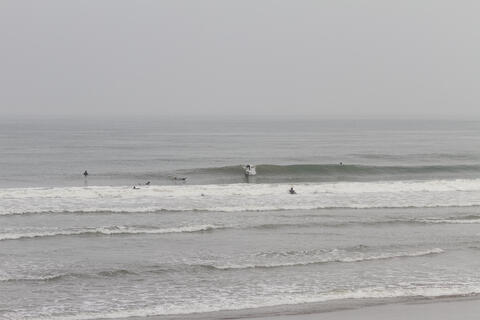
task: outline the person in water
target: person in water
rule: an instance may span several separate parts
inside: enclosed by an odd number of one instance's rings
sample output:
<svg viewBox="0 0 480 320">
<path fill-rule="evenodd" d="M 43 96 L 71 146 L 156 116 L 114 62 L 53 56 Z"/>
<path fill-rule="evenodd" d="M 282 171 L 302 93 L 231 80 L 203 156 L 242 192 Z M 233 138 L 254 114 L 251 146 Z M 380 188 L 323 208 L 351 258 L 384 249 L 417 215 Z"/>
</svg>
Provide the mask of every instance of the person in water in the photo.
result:
<svg viewBox="0 0 480 320">
<path fill-rule="evenodd" d="M 85 178 L 86 177 L 88 176 L 88 173 L 86 169 L 83 174 Z"/>
<path fill-rule="evenodd" d="M 290 194 L 296 194 L 296 192 L 292 186 L 289 191 Z"/>
</svg>

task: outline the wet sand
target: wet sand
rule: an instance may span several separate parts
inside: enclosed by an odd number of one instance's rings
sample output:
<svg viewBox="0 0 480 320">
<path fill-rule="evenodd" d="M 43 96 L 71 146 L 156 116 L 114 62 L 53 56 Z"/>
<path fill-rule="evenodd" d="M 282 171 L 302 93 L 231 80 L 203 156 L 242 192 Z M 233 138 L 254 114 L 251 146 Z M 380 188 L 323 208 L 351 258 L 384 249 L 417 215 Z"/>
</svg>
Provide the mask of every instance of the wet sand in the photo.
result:
<svg viewBox="0 0 480 320">
<path fill-rule="evenodd" d="M 426 301 L 411 303 L 402 303 L 372 306 L 369 306 L 357 309 L 341 310 L 328 312 L 292 315 L 283 315 L 248 318 L 258 320 L 355 320 L 367 320 L 377 319 L 400 320 L 414 319 L 431 320 L 452 320 L 456 319 L 469 320 L 475 320 L 480 318 L 480 300 L 476 299 L 445 299 L 440 300 Z"/>
<path fill-rule="evenodd" d="M 319 303 L 280 306 L 232 311 L 223 311 L 184 315 L 154 316 L 145 318 L 135 317 L 129 319 L 140 320 L 144 319 L 153 320 L 226 320 L 242 319 L 259 320 L 382 320 L 413 320 L 417 319 L 428 320 L 478 320 L 480 313 L 480 296 L 469 296 L 467 297 L 448 297 L 431 299 L 425 298 L 412 298 L 365 300 L 360 299 L 347 301 L 341 300 Z"/>
</svg>

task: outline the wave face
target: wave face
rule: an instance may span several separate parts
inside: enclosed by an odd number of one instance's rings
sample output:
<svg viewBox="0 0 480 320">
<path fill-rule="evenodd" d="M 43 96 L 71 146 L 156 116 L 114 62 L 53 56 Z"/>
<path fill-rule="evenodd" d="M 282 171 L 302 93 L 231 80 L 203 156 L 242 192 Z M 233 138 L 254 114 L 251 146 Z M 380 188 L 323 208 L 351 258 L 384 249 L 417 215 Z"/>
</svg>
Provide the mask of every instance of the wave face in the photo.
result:
<svg viewBox="0 0 480 320">
<path fill-rule="evenodd" d="M 215 185 L 149 186 L 134 190 L 129 187 L 67 187 L 45 188 L 14 188 L 0 189 L 0 215 L 31 213 L 90 212 L 142 212 L 171 211 L 253 211 L 334 208 L 430 207 L 467 206 L 480 206 L 480 179 L 458 179 L 450 180 L 363 182 L 313 183 L 295 185 L 296 195 L 288 195 L 289 184 L 241 184 Z"/>
<path fill-rule="evenodd" d="M 465 164 L 447 165 L 397 166 L 399 165 L 380 166 L 349 164 L 299 164 L 285 165 L 261 164 L 256 166 L 257 172 L 257 176 L 253 178 L 258 182 L 284 182 L 295 181 L 299 182 L 326 181 L 357 181 L 380 180 L 384 179 L 389 180 L 401 178 L 402 179 L 429 179 L 433 176 L 442 178 L 455 177 L 470 177 L 475 176 L 480 177 L 480 165 Z M 211 176 L 213 181 L 222 178 L 229 180 L 243 175 L 243 169 L 241 165 L 230 166 L 192 169 L 183 171 L 184 174 L 195 177 L 196 175 Z"/>
<path fill-rule="evenodd" d="M 262 175 L 300 174 L 306 174 L 337 175 L 345 172 L 348 173 L 368 175 L 369 174 L 384 174 L 388 173 L 392 174 L 425 173 L 454 172 L 480 172 L 480 165 L 440 165 L 418 166 L 377 166 L 340 164 L 299 164 L 285 165 L 261 164 L 256 166 L 257 172 Z M 242 173 L 243 169 L 241 165 L 230 166 L 194 169 L 189 172 L 203 172 L 215 174 L 235 174 Z"/>
</svg>

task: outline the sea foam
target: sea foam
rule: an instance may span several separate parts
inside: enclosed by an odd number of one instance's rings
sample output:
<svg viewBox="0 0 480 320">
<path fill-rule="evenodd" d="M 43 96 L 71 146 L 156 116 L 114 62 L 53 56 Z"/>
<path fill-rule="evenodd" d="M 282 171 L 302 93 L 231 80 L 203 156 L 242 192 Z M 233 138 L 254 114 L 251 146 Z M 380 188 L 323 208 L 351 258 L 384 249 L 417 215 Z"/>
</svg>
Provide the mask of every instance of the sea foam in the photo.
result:
<svg viewBox="0 0 480 320">
<path fill-rule="evenodd" d="M 0 215 L 31 213 L 51 213 L 142 212 L 171 211 L 253 211 L 336 208 L 423 207 L 468 206 L 480 206 L 480 179 L 457 179 L 453 180 L 361 182 L 315 183 L 299 184 L 294 186 L 298 194 L 293 195 L 287 194 L 291 184 L 241 184 L 162 186 L 150 186 L 135 190 L 129 187 L 113 187 L 101 186 L 79 187 L 29 188 L 12 188 L 0 189 Z"/>
<path fill-rule="evenodd" d="M 193 225 L 189 226 L 185 226 L 166 228 L 158 228 L 144 227 L 146 228 L 127 226 L 110 226 L 90 228 L 51 229 L 41 230 L 42 229 L 34 230 L 18 230 L 15 232 L 0 233 L 0 241 L 5 240 L 13 240 L 33 238 L 42 238 L 60 236 L 89 235 L 106 235 L 129 234 L 133 235 L 136 234 L 156 234 L 179 233 L 186 233 L 206 231 L 223 228 L 222 226 L 210 225 Z"/>
</svg>

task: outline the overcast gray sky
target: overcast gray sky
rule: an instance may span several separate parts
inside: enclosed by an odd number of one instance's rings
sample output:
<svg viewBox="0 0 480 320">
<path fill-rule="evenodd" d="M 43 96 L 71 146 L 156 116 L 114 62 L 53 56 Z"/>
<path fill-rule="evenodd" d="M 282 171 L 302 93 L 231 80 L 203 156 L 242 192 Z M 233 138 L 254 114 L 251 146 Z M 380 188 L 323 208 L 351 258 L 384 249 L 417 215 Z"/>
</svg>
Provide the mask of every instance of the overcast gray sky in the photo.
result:
<svg viewBox="0 0 480 320">
<path fill-rule="evenodd" d="M 330 0 L 316 1 L 228 1 L 224 0 L 190 1 L 129 1 L 1 0 L 0 5 L 0 115 L 29 114 L 59 115 L 98 114 L 172 115 L 203 114 L 234 115 L 266 115 L 369 116 L 480 116 L 480 1 L 409 0 L 395 1 Z"/>
</svg>

